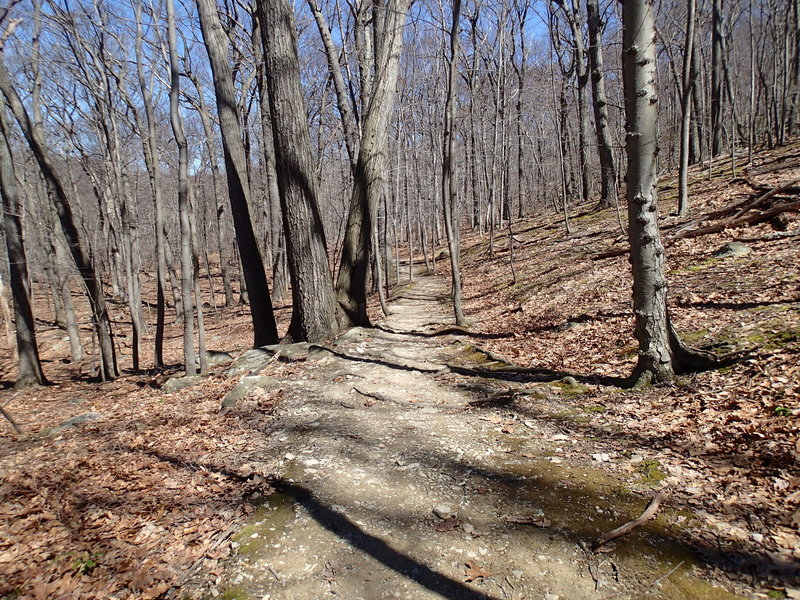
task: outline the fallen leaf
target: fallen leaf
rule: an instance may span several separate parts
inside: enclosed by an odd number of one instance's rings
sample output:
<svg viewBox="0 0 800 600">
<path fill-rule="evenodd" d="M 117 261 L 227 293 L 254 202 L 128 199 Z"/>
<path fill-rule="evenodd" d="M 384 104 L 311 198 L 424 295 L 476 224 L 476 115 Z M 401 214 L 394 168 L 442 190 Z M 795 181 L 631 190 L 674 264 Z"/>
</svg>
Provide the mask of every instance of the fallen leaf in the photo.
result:
<svg viewBox="0 0 800 600">
<path fill-rule="evenodd" d="M 550 527 L 551 521 L 545 517 L 535 517 L 520 515 L 506 517 L 506 522 L 510 523 L 526 525 L 531 525 L 544 528 Z"/>
<path fill-rule="evenodd" d="M 436 531 L 441 532 L 447 532 L 457 528 L 463 523 L 458 519 L 453 517 L 450 517 L 438 523 L 436 527 Z"/>
<path fill-rule="evenodd" d="M 465 562 L 466 567 L 465 572 L 465 582 L 471 582 L 477 580 L 484 580 L 487 578 L 497 573 L 488 571 L 488 570 L 478 565 L 472 559 Z"/>
</svg>

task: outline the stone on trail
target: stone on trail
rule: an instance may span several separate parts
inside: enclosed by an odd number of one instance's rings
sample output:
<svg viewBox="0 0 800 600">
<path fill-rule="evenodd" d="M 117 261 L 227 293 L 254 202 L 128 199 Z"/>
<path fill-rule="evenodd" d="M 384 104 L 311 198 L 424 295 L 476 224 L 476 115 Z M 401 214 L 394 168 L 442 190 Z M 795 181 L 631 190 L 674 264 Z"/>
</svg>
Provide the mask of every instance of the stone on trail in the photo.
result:
<svg viewBox="0 0 800 600">
<path fill-rule="evenodd" d="M 716 258 L 736 258 L 746 256 L 752 253 L 752 249 L 747 245 L 741 242 L 733 241 L 727 243 L 712 254 Z"/>
<path fill-rule="evenodd" d="M 270 376 L 245 376 L 240 381 L 225 397 L 222 403 L 222 407 L 233 407 L 239 401 L 245 398 L 249 393 L 258 388 L 261 389 L 279 384 L 278 380 Z"/>
<path fill-rule="evenodd" d="M 432 511 L 434 515 L 441 519 L 447 519 L 453 517 L 454 513 L 449 505 L 440 504 L 433 507 Z"/>
</svg>

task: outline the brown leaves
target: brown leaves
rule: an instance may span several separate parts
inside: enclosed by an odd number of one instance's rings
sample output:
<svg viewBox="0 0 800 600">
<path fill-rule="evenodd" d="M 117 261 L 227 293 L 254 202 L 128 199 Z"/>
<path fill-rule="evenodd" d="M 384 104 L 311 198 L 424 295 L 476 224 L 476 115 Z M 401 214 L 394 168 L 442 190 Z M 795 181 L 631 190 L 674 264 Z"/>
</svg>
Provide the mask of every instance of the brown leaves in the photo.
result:
<svg viewBox="0 0 800 600">
<path fill-rule="evenodd" d="M 480 566 L 473 560 L 468 560 L 464 563 L 466 567 L 465 572 L 465 582 L 482 581 L 496 574 Z"/>
<path fill-rule="evenodd" d="M 520 515 L 515 515 L 513 516 L 509 516 L 505 519 L 507 523 L 527 525 L 530 525 L 542 528 L 546 528 L 551 526 L 551 521 L 543 516 L 536 517 Z"/>
<path fill-rule="evenodd" d="M 437 532 L 446 532 L 454 530 L 462 525 L 462 521 L 458 519 L 453 517 L 449 517 L 437 524 L 436 528 L 435 528 Z"/>
</svg>

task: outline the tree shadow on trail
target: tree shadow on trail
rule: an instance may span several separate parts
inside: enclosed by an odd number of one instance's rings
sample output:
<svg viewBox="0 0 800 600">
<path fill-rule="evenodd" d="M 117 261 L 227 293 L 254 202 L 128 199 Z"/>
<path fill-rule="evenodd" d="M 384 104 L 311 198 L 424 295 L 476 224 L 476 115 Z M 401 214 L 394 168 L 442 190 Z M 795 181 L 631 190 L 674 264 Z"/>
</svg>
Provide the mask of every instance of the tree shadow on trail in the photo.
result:
<svg viewBox="0 0 800 600">
<path fill-rule="evenodd" d="M 624 378 L 595 375 L 583 375 L 546 369 L 517 367 L 513 365 L 489 369 L 466 367 L 443 363 L 433 363 L 430 367 L 419 364 L 404 364 L 397 362 L 391 362 L 385 359 L 365 356 L 354 356 L 328 346 L 312 345 L 311 350 L 323 350 L 341 359 L 350 361 L 377 365 L 397 370 L 435 374 L 449 372 L 465 376 L 493 379 L 520 383 L 539 382 L 550 382 L 559 381 L 567 377 L 573 377 L 578 383 L 621 387 L 625 387 L 628 381 Z"/>
<path fill-rule="evenodd" d="M 493 596 L 474 590 L 460 582 L 439 573 L 423 563 L 397 551 L 384 541 L 366 532 L 345 516 L 333 510 L 321 502 L 305 487 L 292 483 L 277 482 L 275 486 L 278 491 L 290 497 L 305 508 L 313 519 L 324 528 L 346 541 L 353 547 L 365 553 L 399 574 L 413 581 L 423 587 L 451 600 L 498 600 Z"/>
</svg>

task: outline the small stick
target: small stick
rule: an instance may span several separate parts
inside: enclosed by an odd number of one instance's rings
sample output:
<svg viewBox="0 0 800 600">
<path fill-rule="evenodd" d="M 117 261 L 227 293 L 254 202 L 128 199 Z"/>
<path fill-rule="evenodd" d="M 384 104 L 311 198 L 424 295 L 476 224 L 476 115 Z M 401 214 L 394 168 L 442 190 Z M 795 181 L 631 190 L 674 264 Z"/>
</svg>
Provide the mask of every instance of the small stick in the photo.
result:
<svg viewBox="0 0 800 600">
<path fill-rule="evenodd" d="M 660 584 L 661 581 L 669 577 L 679 569 L 683 565 L 685 561 L 681 560 L 675 567 L 673 567 L 670 571 L 658 578 L 654 581 L 651 587 L 655 587 Z"/>
<path fill-rule="evenodd" d="M 655 517 L 661 503 L 665 496 L 663 492 L 659 492 L 653 498 L 641 516 L 634 520 L 630 521 L 619 527 L 599 537 L 592 545 L 592 550 L 595 551 L 602 546 L 614 540 L 627 534 L 635 528 L 640 526 Z"/>
<path fill-rule="evenodd" d="M 22 431 L 14 420 L 8 412 L 0 405 L 0 412 L 9 422 L 17 434 L 21 435 Z"/>
</svg>

